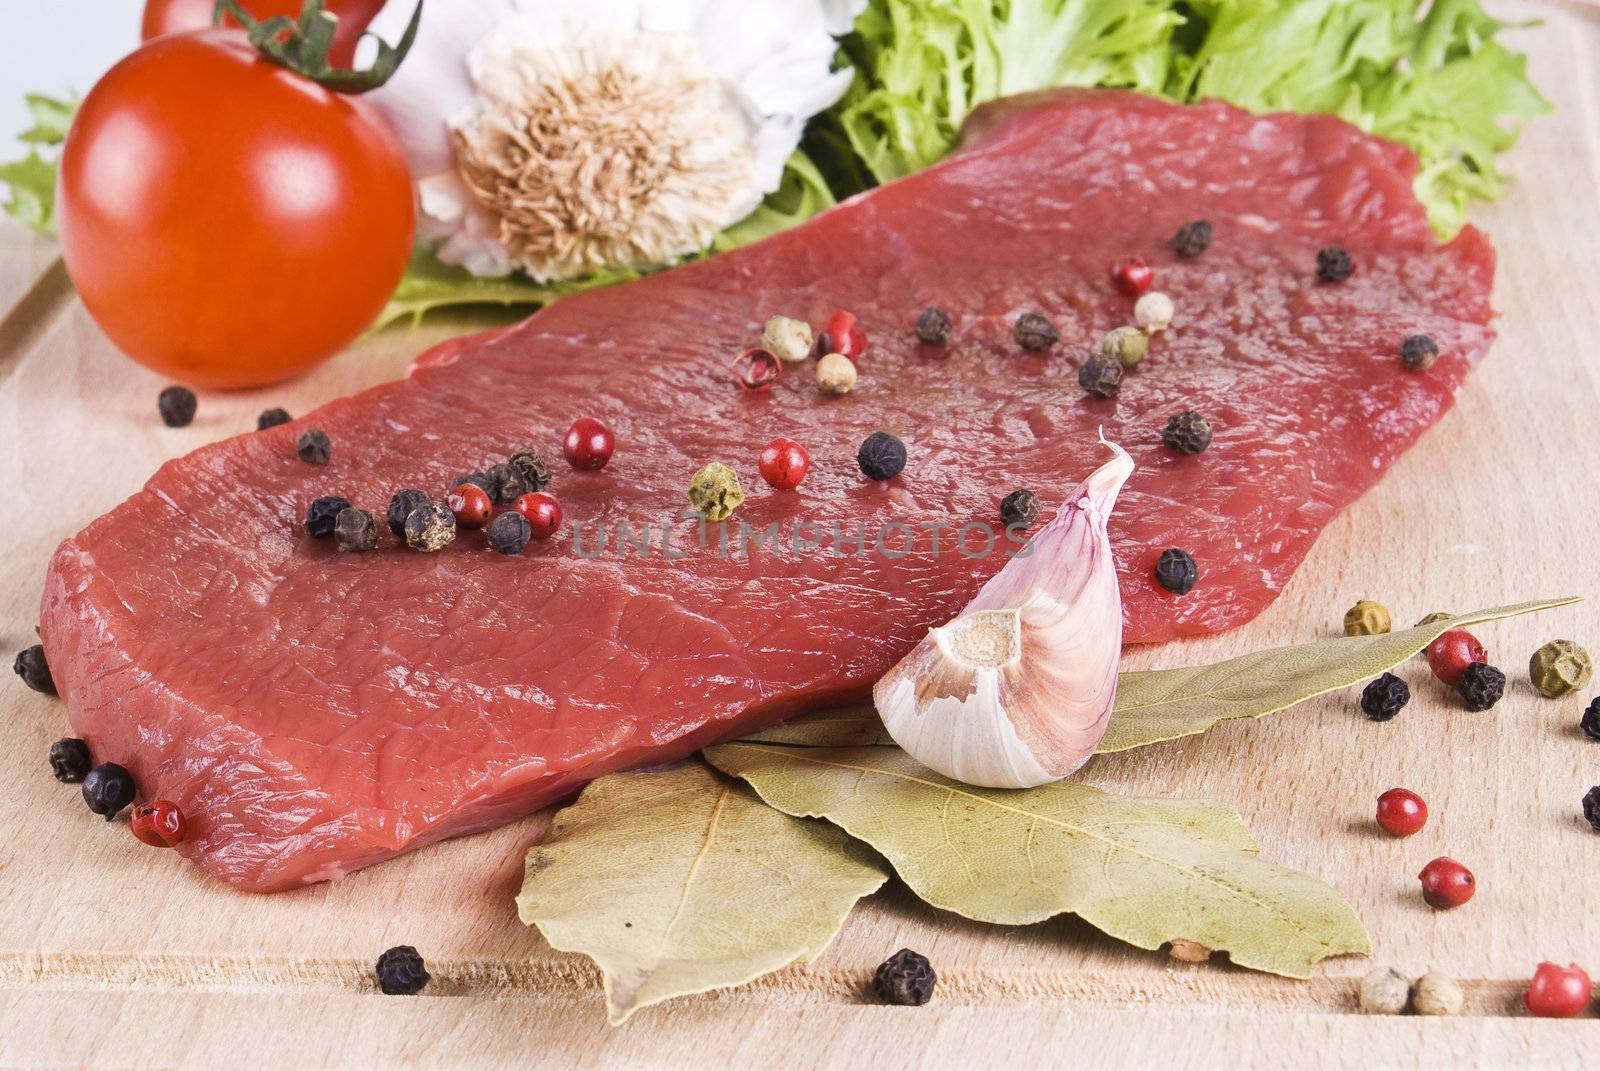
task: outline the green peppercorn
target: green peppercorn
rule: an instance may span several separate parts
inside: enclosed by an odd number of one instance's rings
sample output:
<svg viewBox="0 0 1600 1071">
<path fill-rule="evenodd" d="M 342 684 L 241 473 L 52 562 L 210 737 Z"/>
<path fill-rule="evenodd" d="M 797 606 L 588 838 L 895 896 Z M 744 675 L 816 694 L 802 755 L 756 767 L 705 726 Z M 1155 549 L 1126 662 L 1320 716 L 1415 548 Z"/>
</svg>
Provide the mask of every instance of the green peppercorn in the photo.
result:
<svg viewBox="0 0 1600 1071">
<path fill-rule="evenodd" d="M 1148 349 L 1149 340 L 1147 335 L 1136 327 L 1123 326 L 1114 329 L 1103 337 L 1101 344 L 1101 355 L 1109 359 L 1115 360 L 1124 368 L 1132 368 L 1144 358 Z"/>
<path fill-rule="evenodd" d="M 1360 600 L 1345 613 L 1343 621 L 1344 634 L 1348 636 L 1357 636 L 1387 634 L 1391 631 L 1392 623 L 1389 612 L 1379 603 L 1369 600 Z"/>
<path fill-rule="evenodd" d="M 805 322 L 782 316 L 773 316 L 765 324 L 760 345 L 786 363 L 802 361 L 809 357 L 814 346 L 813 329 Z"/>
<path fill-rule="evenodd" d="M 713 462 L 703 467 L 692 478 L 688 491 L 688 498 L 692 506 L 710 521 L 720 522 L 731 516 L 744 500 L 744 493 L 737 473 L 726 465 Z"/>
<path fill-rule="evenodd" d="M 1534 687 L 1546 698 L 1558 698 L 1585 687 L 1593 676 L 1593 662 L 1587 650 L 1569 640 L 1554 640 L 1539 648 L 1530 659 L 1529 674 Z"/>
</svg>

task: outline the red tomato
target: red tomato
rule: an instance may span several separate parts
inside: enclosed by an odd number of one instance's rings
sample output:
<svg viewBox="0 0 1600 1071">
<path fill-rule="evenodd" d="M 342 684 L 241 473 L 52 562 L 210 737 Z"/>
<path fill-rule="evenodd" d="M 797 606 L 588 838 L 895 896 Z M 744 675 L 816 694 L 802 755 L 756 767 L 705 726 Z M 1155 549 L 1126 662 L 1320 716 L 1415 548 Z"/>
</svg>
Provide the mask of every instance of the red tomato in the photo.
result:
<svg viewBox="0 0 1600 1071">
<path fill-rule="evenodd" d="M 279 382 L 338 352 L 371 322 L 396 287 L 408 259 L 414 226 L 413 190 L 400 146 L 377 114 L 358 100 L 331 92 L 260 57 L 239 30 L 213 29 L 158 38 L 116 64 L 87 96 L 63 146 L 58 183 L 59 227 L 66 268 L 91 315 L 119 347 L 140 363 L 194 387 L 239 388 Z"/>
<path fill-rule="evenodd" d="M 145 41 L 169 34 L 212 27 L 215 0 L 146 0 L 141 27 L 141 39 Z M 384 6 L 385 0 L 326 0 L 325 9 L 340 18 L 329 58 L 335 65 L 347 66 L 352 63 L 354 51 L 361 34 Z M 298 19 L 303 0 L 242 0 L 241 7 L 260 20 L 281 15 Z M 237 25 L 230 17 L 225 25 Z"/>
</svg>

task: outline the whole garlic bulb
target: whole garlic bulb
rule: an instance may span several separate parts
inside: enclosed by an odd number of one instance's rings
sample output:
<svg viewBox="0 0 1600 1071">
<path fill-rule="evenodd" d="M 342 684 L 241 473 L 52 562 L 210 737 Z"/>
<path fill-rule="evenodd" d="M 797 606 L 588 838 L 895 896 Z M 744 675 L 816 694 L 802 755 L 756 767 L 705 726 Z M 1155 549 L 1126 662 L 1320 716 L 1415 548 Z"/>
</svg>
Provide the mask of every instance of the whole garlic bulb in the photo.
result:
<svg viewBox="0 0 1600 1071">
<path fill-rule="evenodd" d="M 1127 452 L 1102 438 L 1115 455 L 1068 495 L 1058 515 L 1030 541 L 1027 551 L 1009 561 L 954 620 L 935 629 L 874 687 L 873 699 L 887 730 L 902 748 L 933 771 L 973 785 L 998 788 L 1033 787 L 1069 776 L 1090 757 L 1103 734 L 1114 705 L 1122 636 L 1120 591 L 1106 527 L 1119 490 L 1134 469 Z"/>
</svg>

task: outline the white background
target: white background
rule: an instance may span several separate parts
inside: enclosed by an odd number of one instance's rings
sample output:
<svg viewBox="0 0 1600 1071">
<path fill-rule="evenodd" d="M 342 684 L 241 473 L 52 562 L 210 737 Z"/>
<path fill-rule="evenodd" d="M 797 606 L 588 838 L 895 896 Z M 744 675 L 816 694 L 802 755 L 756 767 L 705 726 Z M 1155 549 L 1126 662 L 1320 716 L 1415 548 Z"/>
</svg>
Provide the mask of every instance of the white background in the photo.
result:
<svg viewBox="0 0 1600 1071">
<path fill-rule="evenodd" d="M 143 5 L 141 0 L 0 0 L 0 109 L 0 159 L 8 160 L 22 154 L 14 136 L 30 124 L 22 101 L 23 93 L 35 91 L 64 96 L 70 89 L 85 94 L 101 73 L 138 44 L 138 30 Z"/>
</svg>

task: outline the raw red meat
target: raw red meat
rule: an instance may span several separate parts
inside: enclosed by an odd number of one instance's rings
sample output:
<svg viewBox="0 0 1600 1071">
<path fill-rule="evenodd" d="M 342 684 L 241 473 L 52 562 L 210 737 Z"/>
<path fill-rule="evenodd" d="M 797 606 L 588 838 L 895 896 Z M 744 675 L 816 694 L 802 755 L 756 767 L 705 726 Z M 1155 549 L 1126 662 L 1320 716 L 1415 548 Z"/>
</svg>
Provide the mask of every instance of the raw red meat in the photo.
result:
<svg viewBox="0 0 1600 1071">
<path fill-rule="evenodd" d="M 96 757 L 129 765 L 144 793 L 180 803 L 192 831 L 180 850 L 226 881 L 263 891 L 327 879 L 429 842 L 518 817 L 604 772 L 679 757 L 709 742 L 822 705 L 856 699 L 932 625 L 946 621 L 1005 559 L 930 552 L 926 531 L 908 556 L 773 553 L 726 559 L 693 548 L 693 523 L 674 521 L 676 557 L 580 558 L 572 525 L 640 524 L 678 515 L 692 472 L 713 459 L 734 465 L 751 495 L 738 516 L 751 524 L 863 524 L 996 522 L 1000 497 L 1030 487 L 1049 505 L 1101 459 L 1096 428 L 1126 445 L 1138 464 L 1113 521 L 1131 641 L 1149 641 L 1240 624 L 1272 600 L 1325 523 L 1441 415 L 1490 339 L 1492 248 L 1474 229 L 1441 246 L 1411 193 L 1412 155 L 1329 117 L 1250 116 L 1217 103 L 1187 108 L 1120 92 L 1055 92 L 983 110 L 968 148 L 950 160 L 763 243 L 617 288 L 568 299 L 511 330 L 450 345 L 424 358 L 407 379 L 331 404 L 293 424 L 215 444 L 161 468 L 144 490 L 61 546 L 50 568 L 41 625 L 53 673 Z M 554 461 L 568 528 L 518 557 L 497 555 L 473 532 L 434 556 L 394 545 L 355 556 L 308 538 L 298 522 L 313 497 L 336 492 L 377 510 L 399 486 L 432 488 L 532 443 Z M 836 307 L 856 312 L 872 344 L 853 395 L 823 399 L 803 367 L 764 395 L 740 392 L 728 364 L 778 312 L 821 324 Z M 1106 262 L 1121 253 L 1147 257 L 1178 316 L 1113 402 L 1089 399 L 1076 386 L 1075 369 L 1105 331 L 1131 319 L 1131 301 L 1111 290 Z M 600 416 L 616 431 L 617 453 L 603 472 L 573 473 L 559 462 L 560 436 L 575 416 Z M 807 446 L 814 464 L 798 492 L 772 492 L 755 474 L 761 445 L 782 434 Z M 911 462 L 891 484 L 869 483 L 855 468 L 856 444 L 879 428 L 906 440 Z M 1191 407 L 1211 418 L 1216 440 L 1198 457 L 1175 455 L 1158 442 L 1168 416 Z M 1150 568 L 1165 546 L 1187 547 L 1200 563 L 1200 586 L 1182 598 L 1156 588 Z M 1011 339 L 1014 318 L 1037 308 L 1058 324 L 1063 342 L 1044 355 L 1023 354 Z M 956 320 L 947 350 L 916 344 L 910 324 L 931 303 Z M 1215 224 L 1211 249 L 1186 261 L 1167 249 L 1173 231 L 1195 217 Z M 1315 281 L 1316 250 L 1336 242 L 1353 252 L 1356 272 L 1342 285 Z M 1402 338 L 1431 334 L 1443 356 L 1424 374 L 1405 372 L 1396 355 Z M 332 436 L 333 462 L 318 468 L 296 460 L 293 442 L 310 425 Z"/>
</svg>

